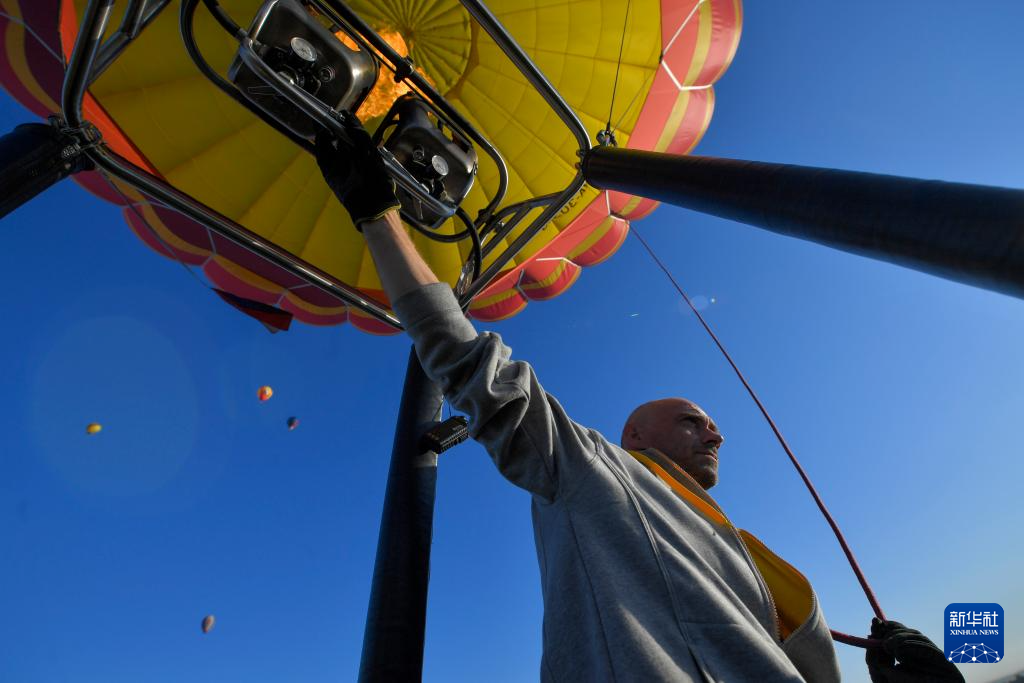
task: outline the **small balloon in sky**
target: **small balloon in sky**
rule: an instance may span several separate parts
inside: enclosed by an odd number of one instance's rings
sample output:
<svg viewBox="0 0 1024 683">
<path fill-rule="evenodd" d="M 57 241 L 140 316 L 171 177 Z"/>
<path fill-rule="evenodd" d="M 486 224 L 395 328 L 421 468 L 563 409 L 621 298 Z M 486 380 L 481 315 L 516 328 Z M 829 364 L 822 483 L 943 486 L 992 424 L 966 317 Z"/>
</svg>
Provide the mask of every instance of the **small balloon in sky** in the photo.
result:
<svg viewBox="0 0 1024 683">
<path fill-rule="evenodd" d="M 297 417 L 292 416 L 287 419 L 287 426 L 290 431 L 295 429 L 299 425 L 299 421 Z"/>
<path fill-rule="evenodd" d="M 258 397 L 261 402 L 270 399 L 273 394 L 272 388 L 268 385 L 264 385 L 259 388 L 258 393 Z"/>
<path fill-rule="evenodd" d="M 710 303 L 713 304 L 717 303 L 716 302 L 716 298 L 715 297 L 711 297 L 710 299 Z"/>
<path fill-rule="evenodd" d="M 205 634 L 210 632 L 214 626 L 215 622 L 215 618 L 212 614 L 204 617 L 201 623 L 201 628 L 203 633 Z"/>
<path fill-rule="evenodd" d="M 91 435 L 99 433 L 102 429 L 102 425 L 98 423 L 89 423 L 86 428 L 86 433 Z"/>
</svg>

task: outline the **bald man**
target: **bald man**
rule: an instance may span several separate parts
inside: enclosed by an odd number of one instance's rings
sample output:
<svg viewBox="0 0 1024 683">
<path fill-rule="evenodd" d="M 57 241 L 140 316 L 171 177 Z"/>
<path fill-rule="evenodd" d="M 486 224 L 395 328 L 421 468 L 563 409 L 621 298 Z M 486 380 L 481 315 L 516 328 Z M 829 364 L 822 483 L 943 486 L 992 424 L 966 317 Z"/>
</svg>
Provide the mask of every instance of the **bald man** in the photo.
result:
<svg viewBox="0 0 1024 683">
<path fill-rule="evenodd" d="M 628 418 L 623 430 L 620 441 L 622 448 L 629 450 L 655 449 L 688 474 L 705 490 L 712 488 L 718 481 L 718 450 L 724 440 L 713 420 L 695 403 L 683 398 L 666 398 L 645 403 L 634 410 Z"/>
<path fill-rule="evenodd" d="M 511 351 L 496 333 L 478 333 L 464 315 L 448 284 L 440 283 L 417 252 L 399 218 L 393 187 L 367 135 L 353 130 L 357 150 L 340 154 L 332 142 L 320 141 L 318 158 L 326 179 L 364 235 L 393 308 L 413 341 L 426 374 L 440 385 L 451 404 L 471 417 L 470 435 L 483 445 L 505 477 L 530 493 L 545 610 L 541 675 L 542 681 L 589 682 L 615 681 L 838 682 L 839 670 L 828 629 L 808 581 L 749 534 L 734 527 L 706 491 L 717 482 L 719 448 L 724 441 L 713 420 L 694 403 L 677 397 L 653 401 L 637 408 L 626 422 L 620 447 L 569 418 L 557 401 L 543 390 L 530 364 L 510 359 Z"/>
</svg>

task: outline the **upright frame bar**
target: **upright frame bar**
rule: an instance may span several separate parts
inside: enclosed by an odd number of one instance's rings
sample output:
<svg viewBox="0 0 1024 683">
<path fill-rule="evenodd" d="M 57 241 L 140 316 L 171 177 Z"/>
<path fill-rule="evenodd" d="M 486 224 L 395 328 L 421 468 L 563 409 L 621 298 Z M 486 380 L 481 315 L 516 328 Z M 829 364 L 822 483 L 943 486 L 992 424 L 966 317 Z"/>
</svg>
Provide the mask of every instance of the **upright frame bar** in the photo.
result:
<svg viewBox="0 0 1024 683">
<path fill-rule="evenodd" d="M 413 347 L 410 351 L 399 411 L 381 521 L 358 679 L 362 683 L 390 683 L 398 681 L 419 681 L 422 675 L 431 544 L 438 457 L 436 453 L 422 446 L 421 437 L 440 417 L 443 399 L 440 387 L 427 377 Z"/>
</svg>

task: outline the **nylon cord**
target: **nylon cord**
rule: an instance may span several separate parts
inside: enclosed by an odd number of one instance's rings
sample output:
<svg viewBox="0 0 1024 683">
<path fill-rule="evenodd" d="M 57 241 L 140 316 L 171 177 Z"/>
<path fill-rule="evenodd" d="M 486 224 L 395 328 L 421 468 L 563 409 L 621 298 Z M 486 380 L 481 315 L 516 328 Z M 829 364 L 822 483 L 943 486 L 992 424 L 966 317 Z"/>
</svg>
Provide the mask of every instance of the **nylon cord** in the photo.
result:
<svg viewBox="0 0 1024 683">
<path fill-rule="evenodd" d="M 613 113 L 614 102 L 617 90 L 617 86 L 621 64 L 623 50 L 628 22 L 629 12 L 631 4 L 631 0 L 627 0 L 622 33 L 620 41 L 620 46 L 613 86 L 613 90 L 608 114 L 606 127 L 609 132 L 611 131 L 611 121 Z"/>
<path fill-rule="evenodd" d="M 167 251 L 166 255 L 181 267 L 205 289 L 211 289 L 210 285 L 197 275 L 192 268 L 181 259 L 173 248 L 164 240 L 139 209 L 139 203 L 150 203 L 151 206 L 156 206 L 151 202 L 147 202 L 144 194 L 142 202 L 135 202 L 125 194 L 118 185 L 109 179 L 104 177 L 108 184 L 126 203 L 123 207 L 130 210 L 147 230 L 150 234 Z"/>
<path fill-rule="evenodd" d="M 757 395 L 714 332 L 683 290 L 669 270 L 639 233 L 634 226 L 630 226 L 630 232 L 638 239 L 650 256 L 667 277 L 680 295 L 690 308 L 723 355 L 766 420 L 800 476 L 829 525 L 832 529 L 876 616 L 885 622 L 885 616 L 853 553 L 837 524 L 775 423 Z M 833 630 L 832 635 L 834 640 L 862 647 L 873 647 L 881 644 L 879 640 L 860 638 Z"/>
</svg>

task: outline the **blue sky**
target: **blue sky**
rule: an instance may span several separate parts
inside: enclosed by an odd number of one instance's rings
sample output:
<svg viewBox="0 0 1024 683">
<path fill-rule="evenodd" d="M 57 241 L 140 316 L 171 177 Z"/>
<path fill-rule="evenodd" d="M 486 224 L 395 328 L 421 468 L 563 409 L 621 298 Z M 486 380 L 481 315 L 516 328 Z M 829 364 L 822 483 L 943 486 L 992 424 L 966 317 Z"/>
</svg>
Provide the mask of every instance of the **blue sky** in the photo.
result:
<svg viewBox="0 0 1024 683">
<path fill-rule="evenodd" d="M 0 479 L 0 679 L 14 681 L 334 681 L 355 679 L 393 427 L 409 344 L 403 337 L 375 338 L 350 329 L 301 326 L 276 336 L 225 305 L 181 266 L 151 253 L 128 229 L 115 209 L 65 181 L 4 220 L 0 268 L 6 285 Z M 636 224 L 691 295 L 716 300 L 703 311 L 769 408 L 848 536 L 886 612 L 942 642 L 942 609 L 951 602 L 999 602 L 1010 625 L 1003 664 L 963 668 L 969 681 L 985 681 L 1024 667 L 1024 639 L 1013 625 L 1024 611 L 1021 527 L 1024 301 L 669 207 Z M 738 55 L 718 86 L 716 115 L 697 153 L 1024 188 L 1021 4 L 1007 0 L 972 7 L 957 3 L 808 2 L 748 3 Z M 682 394 L 702 403 L 723 429 L 722 482 L 713 493 L 736 523 L 753 531 L 811 578 L 832 627 L 863 634 L 872 614 L 836 543 L 760 415 L 702 329 L 632 237 L 612 260 L 587 271 L 567 294 L 494 326 L 577 420 L 615 437 L 628 410 L 648 398 Z M 427 681 L 529 681 L 538 678 L 541 607 L 527 495 L 505 482 L 474 443 L 441 456 L 425 667 Z M 868 681 L 860 650 L 838 646 L 845 681 Z M 31 117 L 7 96 L 0 98 L 0 128 L 7 130 Z M 201 636 L 198 623 L 209 612 L 219 620 L 212 634 Z M 262 383 L 276 390 L 267 404 L 254 398 Z M 84 425 L 103 422 L 103 433 L 87 439 Z M 293 433 L 284 426 L 290 414 L 302 420 Z"/>
</svg>

